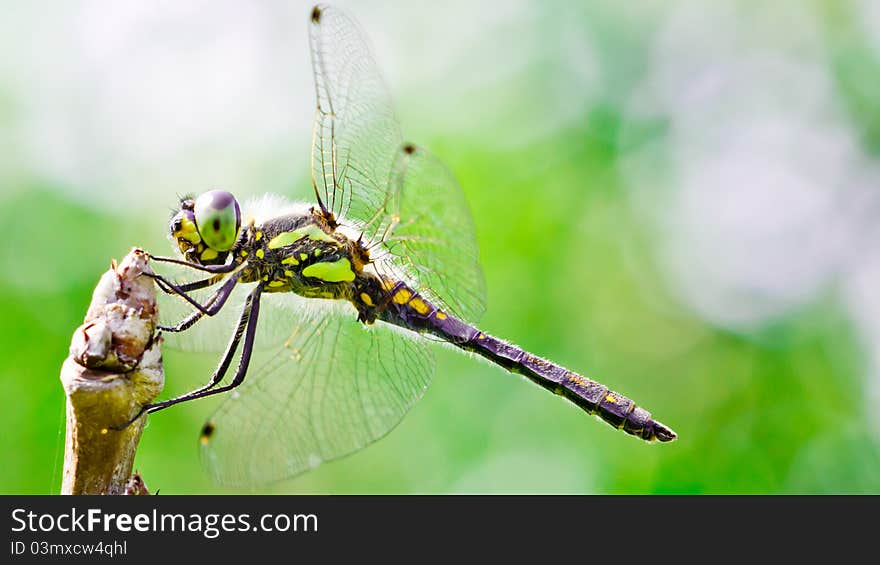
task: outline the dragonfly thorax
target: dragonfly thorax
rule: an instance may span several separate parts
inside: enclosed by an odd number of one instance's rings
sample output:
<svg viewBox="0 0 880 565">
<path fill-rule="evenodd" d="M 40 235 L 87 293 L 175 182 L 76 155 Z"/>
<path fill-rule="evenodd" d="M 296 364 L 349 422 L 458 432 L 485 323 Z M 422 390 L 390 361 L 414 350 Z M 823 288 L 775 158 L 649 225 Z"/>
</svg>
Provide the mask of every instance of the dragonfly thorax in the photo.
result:
<svg viewBox="0 0 880 565">
<path fill-rule="evenodd" d="M 246 223 L 237 246 L 232 251 L 232 261 L 242 264 L 240 283 L 262 283 L 265 292 L 292 292 L 308 298 L 337 299 L 346 300 L 353 303 L 358 312 L 358 319 L 369 324 L 375 321 L 386 304 L 388 284 L 373 271 L 364 269 L 371 262 L 368 249 L 347 230 L 329 225 L 320 209 L 309 208 L 273 216 L 258 223 L 253 220 Z"/>
<path fill-rule="evenodd" d="M 310 210 L 303 213 L 286 214 L 269 219 L 259 224 L 250 224 L 245 227 L 239 244 L 233 251 L 233 260 L 243 264 L 241 282 L 262 282 L 266 292 L 295 292 L 304 296 L 318 298 L 345 298 L 351 293 L 346 288 L 357 278 L 358 270 L 352 258 L 352 242 L 342 234 L 338 233 L 322 222 L 320 217 Z"/>
</svg>

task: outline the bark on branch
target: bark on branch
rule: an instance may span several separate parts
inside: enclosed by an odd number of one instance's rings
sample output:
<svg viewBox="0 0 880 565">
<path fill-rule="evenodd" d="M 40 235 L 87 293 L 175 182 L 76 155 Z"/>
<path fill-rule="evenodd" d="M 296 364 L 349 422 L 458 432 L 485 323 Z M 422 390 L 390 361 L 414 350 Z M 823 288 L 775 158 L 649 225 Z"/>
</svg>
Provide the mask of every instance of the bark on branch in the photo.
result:
<svg viewBox="0 0 880 565">
<path fill-rule="evenodd" d="M 118 265 L 113 262 L 96 287 L 83 325 L 74 332 L 69 356 L 62 366 L 61 379 L 67 398 L 67 425 L 62 494 L 106 494 L 147 493 L 142 480 L 131 476 L 132 464 L 147 416 L 142 417 L 124 429 L 117 429 L 136 415 L 141 406 L 153 400 L 161 391 L 164 384 L 160 337 L 154 337 L 157 321 L 155 286 L 151 278 L 140 275 L 149 268 L 147 254 L 135 247 Z"/>
</svg>

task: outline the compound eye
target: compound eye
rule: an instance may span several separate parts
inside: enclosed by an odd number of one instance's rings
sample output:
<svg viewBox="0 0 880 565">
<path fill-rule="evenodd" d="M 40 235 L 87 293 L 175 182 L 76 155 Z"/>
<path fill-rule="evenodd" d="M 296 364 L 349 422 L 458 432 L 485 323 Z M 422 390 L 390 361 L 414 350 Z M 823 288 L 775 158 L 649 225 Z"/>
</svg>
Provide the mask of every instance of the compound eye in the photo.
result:
<svg viewBox="0 0 880 565">
<path fill-rule="evenodd" d="M 203 242 L 209 247 L 218 251 L 229 251 L 234 245 L 238 237 L 241 219 L 239 206 L 235 198 L 231 193 L 221 190 L 212 190 L 201 195 L 197 198 L 194 208 L 194 214 L 198 230 Z"/>
</svg>

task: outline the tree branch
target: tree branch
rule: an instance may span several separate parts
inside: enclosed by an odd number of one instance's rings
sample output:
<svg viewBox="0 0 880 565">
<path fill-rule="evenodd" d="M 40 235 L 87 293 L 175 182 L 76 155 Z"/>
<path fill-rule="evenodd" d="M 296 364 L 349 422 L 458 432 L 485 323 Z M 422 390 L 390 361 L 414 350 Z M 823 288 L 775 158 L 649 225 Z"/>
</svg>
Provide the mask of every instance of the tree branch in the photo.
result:
<svg viewBox="0 0 880 565">
<path fill-rule="evenodd" d="M 142 417 L 123 429 L 117 429 L 136 415 L 141 406 L 151 401 L 161 392 L 164 382 L 161 353 L 161 337 L 154 337 L 158 316 L 154 283 L 150 277 L 140 275 L 149 269 L 147 254 L 136 247 L 118 265 L 114 262 L 98 283 L 83 324 L 74 332 L 69 356 L 62 366 L 61 379 L 67 398 L 67 425 L 62 494 L 106 494 L 147 493 L 139 476 L 131 477 L 132 464 L 147 416 Z M 132 489 L 132 479 L 140 485 Z"/>
</svg>

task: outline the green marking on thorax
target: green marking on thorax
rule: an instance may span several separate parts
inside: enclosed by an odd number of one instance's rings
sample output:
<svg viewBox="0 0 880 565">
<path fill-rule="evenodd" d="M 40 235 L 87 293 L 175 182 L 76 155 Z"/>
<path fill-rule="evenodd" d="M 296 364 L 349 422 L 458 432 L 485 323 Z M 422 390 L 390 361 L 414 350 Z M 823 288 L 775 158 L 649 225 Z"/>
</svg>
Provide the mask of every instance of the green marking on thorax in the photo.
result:
<svg viewBox="0 0 880 565">
<path fill-rule="evenodd" d="M 270 240 L 268 244 L 268 249 L 275 249 L 289 245 L 305 237 L 309 237 L 312 241 L 324 241 L 334 243 L 339 243 L 315 224 L 309 224 L 305 226 L 291 231 L 281 233 Z"/>
<path fill-rule="evenodd" d="M 289 232 L 284 232 L 276 236 L 269 241 L 267 245 L 269 249 L 275 249 L 289 245 L 305 236 L 294 231 Z"/>
<path fill-rule="evenodd" d="M 311 265 L 302 270 L 302 275 L 317 278 L 329 282 L 350 282 L 355 279 L 355 275 L 347 258 L 342 258 L 334 262 L 319 262 Z"/>
</svg>

